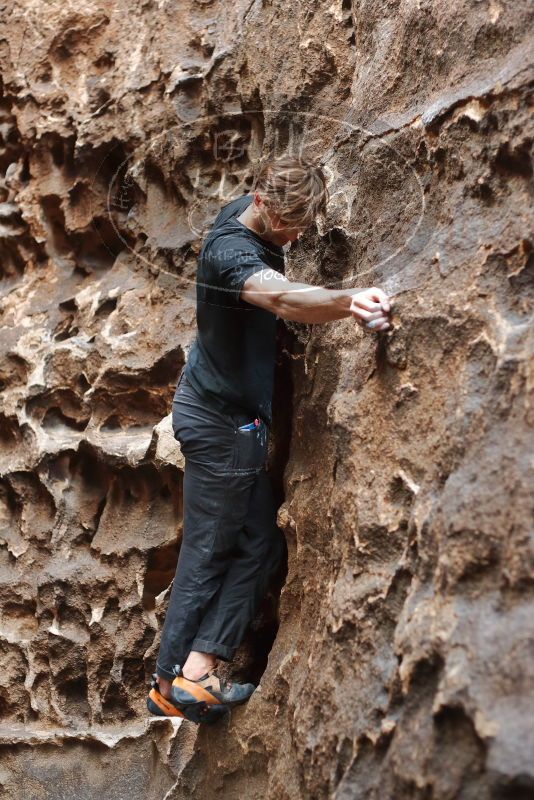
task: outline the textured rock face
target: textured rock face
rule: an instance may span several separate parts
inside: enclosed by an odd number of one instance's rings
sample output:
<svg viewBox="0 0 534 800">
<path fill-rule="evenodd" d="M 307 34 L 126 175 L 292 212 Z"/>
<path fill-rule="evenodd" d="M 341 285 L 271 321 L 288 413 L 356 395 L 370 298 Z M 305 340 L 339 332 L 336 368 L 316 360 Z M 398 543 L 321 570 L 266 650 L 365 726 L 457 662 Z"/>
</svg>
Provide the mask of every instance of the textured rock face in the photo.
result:
<svg viewBox="0 0 534 800">
<path fill-rule="evenodd" d="M 526 2 L 315 2 L 299 8 L 285 1 L 100 3 L 14 2 L 3 20 L 0 146 L 1 383 L 0 677 L 1 743 L 5 752 L 0 781 L 8 797 L 273 798 L 522 800 L 533 793 L 531 521 L 529 461 L 533 420 L 528 353 L 532 351 L 531 127 L 529 123 L 528 11 Z M 168 419 L 175 381 L 195 332 L 195 262 L 203 235 L 221 204 L 248 189 L 258 157 L 290 151 L 324 158 L 330 181 L 330 210 L 288 253 L 287 276 L 325 286 L 381 286 L 396 295 L 394 330 L 379 337 L 363 332 L 349 319 L 325 325 L 281 325 L 271 468 L 281 503 L 278 519 L 288 542 L 288 566 L 276 616 L 276 590 L 256 620 L 234 666 L 262 682 L 250 702 L 214 729 L 145 722 L 144 700 L 180 539 L 182 462 Z"/>
</svg>

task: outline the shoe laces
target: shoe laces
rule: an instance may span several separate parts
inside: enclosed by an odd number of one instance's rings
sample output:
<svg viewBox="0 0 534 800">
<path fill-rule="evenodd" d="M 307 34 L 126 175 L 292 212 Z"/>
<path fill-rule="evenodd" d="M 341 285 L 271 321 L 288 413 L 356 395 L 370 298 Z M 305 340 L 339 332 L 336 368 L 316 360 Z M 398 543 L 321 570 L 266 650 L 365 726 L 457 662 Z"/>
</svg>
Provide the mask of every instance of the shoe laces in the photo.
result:
<svg viewBox="0 0 534 800">
<path fill-rule="evenodd" d="M 221 677 L 218 672 L 218 666 L 213 666 L 215 667 L 210 668 L 207 673 L 207 677 L 211 677 L 212 675 L 218 679 L 220 685 L 221 691 L 229 691 L 234 683 L 227 678 Z"/>
<path fill-rule="evenodd" d="M 202 676 L 194 682 L 204 681 L 213 676 L 218 679 L 220 686 L 220 690 L 224 692 L 230 691 L 233 685 L 233 681 L 227 678 L 221 677 L 218 672 L 219 667 L 218 665 L 214 665 Z M 173 671 L 176 675 L 183 675 L 183 672 L 179 664 L 174 666 Z"/>
</svg>

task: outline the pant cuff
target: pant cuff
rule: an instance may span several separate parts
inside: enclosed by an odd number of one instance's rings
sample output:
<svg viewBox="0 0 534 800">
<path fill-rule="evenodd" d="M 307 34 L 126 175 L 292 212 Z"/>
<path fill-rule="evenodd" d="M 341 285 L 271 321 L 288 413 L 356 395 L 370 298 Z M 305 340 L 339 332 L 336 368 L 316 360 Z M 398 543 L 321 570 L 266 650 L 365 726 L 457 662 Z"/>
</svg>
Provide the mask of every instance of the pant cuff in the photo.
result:
<svg viewBox="0 0 534 800">
<path fill-rule="evenodd" d="M 159 677 L 172 681 L 176 677 L 175 673 L 163 667 L 156 661 L 156 672 Z"/>
<path fill-rule="evenodd" d="M 226 661 L 232 661 L 235 652 L 235 648 L 232 648 L 219 643 L 207 640 L 195 638 L 190 646 L 190 649 L 217 655 Z"/>
</svg>

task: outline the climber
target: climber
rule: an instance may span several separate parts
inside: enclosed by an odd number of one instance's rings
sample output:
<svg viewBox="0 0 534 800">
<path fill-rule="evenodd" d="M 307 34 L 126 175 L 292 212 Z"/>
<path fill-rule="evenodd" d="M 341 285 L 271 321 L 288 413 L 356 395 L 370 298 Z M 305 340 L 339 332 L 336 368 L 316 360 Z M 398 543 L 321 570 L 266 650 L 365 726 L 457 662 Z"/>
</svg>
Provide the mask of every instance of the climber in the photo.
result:
<svg viewBox="0 0 534 800">
<path fill-rule="evenodd" d="M 185 459 L 183 486 L 183 535 L 147 706 L 152 714 L 181 717 L 197 722 L 213 722 L 234 706 L 249 699 L 256 686 L 229 680 L 218 673 L 218 660 L 231 662 L 270 582 L 284 562 L 285 540 L 276 523 L 276 509 L 266 465 L 268 439 L 272 421 L 271 403 L 275 363 L 277 318 L 308 323 L 321 323 L 351 317 L 363 327 L 374 332 L 388 330 L 391 303 L 381 289 L 328 289 L 288 280 L 284 274 L 284 252 L 326 209 L 329 193 L 322 168 L 309 160 L 287 156 L 264 163 L 256 178 L 254 190 L 224 205 L 205 239 L 196 265 L 197 334 L 178 380 L 172 404 L 172 427 Z"/>
</svg>

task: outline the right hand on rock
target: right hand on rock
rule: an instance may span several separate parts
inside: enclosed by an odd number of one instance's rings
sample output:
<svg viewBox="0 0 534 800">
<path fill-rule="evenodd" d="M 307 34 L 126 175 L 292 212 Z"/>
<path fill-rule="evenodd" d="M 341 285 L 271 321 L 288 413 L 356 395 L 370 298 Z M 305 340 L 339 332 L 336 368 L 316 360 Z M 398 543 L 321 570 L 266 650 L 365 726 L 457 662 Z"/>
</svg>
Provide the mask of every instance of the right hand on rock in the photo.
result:
<svg viewBox="0 0 534 800">
<path fill-rule="evenodd" d="M 376 287 L 372 287 L 354 294 L 351 298 L 350 312 L 362 328 L 373 331 L 382 331 L 390 328 L 390 317 L 391 303 L 387 295 L 380 289 Z"/>
</svg>

